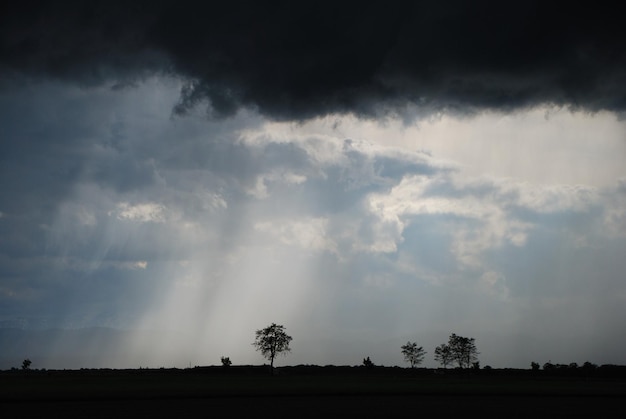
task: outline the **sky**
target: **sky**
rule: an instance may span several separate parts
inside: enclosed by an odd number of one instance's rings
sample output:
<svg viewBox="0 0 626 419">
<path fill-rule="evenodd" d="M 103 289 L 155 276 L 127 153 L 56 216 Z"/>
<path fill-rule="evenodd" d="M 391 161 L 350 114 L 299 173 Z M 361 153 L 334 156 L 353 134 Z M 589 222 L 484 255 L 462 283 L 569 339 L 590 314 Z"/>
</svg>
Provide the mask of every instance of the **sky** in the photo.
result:
<svg viewBox="0 0 626 419">
<path fill-rule="evenodd" d="M 434 349 L 452 334 L 475 338 L 481 366 L 528 368 L 531 362 L 626 364 L 626 277 L 626 69 L 625 30 L 617 12 L 599 2 L 584 7 L 540 2 L 389 2 L 353 5 L 328 2 L 232 2 L 199 5 L 188 1 L 51 3 L 34 1 L 2 6 L 0 32 L 0 327 L 57 333 L 49 347 L 29 348 L 36 368 L 218 365 L 220 356 L 229 356 L 234 364 L 260 364 L 264 361 L 251 345 L 256 330 L 277 322 L 293 337 L 291 353 L 276 364 L 359 365 L 368 355 L 375 364 L 404 366 L 400 346 L 414 340 L 427 351 L 423 366 L 435 368 Z M 101 351 L 93 341 L 76 358 L 45 357 L 63 347 L 64 331 L 91 328 L 124 332 L 115 350 Z"/>
</svg>

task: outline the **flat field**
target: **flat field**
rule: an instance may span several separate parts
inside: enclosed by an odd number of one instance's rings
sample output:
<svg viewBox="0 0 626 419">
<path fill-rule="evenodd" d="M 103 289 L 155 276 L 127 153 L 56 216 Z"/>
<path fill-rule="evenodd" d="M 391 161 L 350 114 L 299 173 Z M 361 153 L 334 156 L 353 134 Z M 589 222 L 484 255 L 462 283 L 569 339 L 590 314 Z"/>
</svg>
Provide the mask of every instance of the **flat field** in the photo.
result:
<svg viewBox="0 0 626 419">
<path fill-rule="evenodd" d="M 180 370 L 176 369 L 36 371 L 0 371 L 0 403 L 3 417 L 63 418 L 84 417 L 96 418 L 115 417 L 149 418 L 162 417 L 270 417 L 274 418 L 355 417 L 402 417 L 424 415 L 436 415 L 447 417 L 470 414 L 485 417 L 623 417 L 626 404 L 626 379 L 622 377 L 557 376 L 503 371 L 464 373 L 455 372 L 437 373 L 431 370 L 411 370 L 399 368 L 376 368 L 371 370 L 355 367 L 289 367 L 278 369 L 279 375 L 270 376 L 266 367 L 232 367 L 228 369 L 209 367 Z"/>
</svg>

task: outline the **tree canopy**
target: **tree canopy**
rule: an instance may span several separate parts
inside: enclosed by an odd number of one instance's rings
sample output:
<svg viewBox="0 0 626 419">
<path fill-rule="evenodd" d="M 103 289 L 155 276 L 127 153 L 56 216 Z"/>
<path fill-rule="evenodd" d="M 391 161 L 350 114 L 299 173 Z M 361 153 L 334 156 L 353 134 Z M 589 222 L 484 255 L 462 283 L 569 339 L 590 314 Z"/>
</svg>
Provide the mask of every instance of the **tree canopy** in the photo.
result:
<svg viewBox="0 0 626 419">
<path fill-rule="evenodd" d="M 285 355 L 290 349 L 289 344 L 292 339 L 292 337 L 286 334 L 284 326 L 273 323 L 270 326 L 256 331 L 256 337 L 253 345 L 264 357 L 270 361 L 270 366 L 273 370 L 273 363 L 276 355 L 281 354 Z"/>
<path fill-rule="evenodd" d="M 401 351 L 403 355 L 406 362 L 410 362 L 409 363 L 412 369 L 417 365 L 421 364 L 426 353 L 423 347 L 418 347 L 416 342 L 409 342 L 401 347 L 402 351 Z"/>
<path fill-rule="evenodd" d="M 445 368 L 452 363 L 453 359 L 453 355 L 449 346 L 445 344 L 441 344 L 435 348 L 434 356 L 435 360 L 441 364 Z"/>
<path fill-rule="evenodd" d="M 455 361 L 460 368 L 468 368 L 475 362 L 478 360 L 477 356 L 479 353 L 476 347 L 474 338 L 470 338 L 459 336 L 453 333 L 449 338 L 448 344 L 442 344 L 435 349 L 435 360 L 441 363 L 445 367 Z"/>
</svg>

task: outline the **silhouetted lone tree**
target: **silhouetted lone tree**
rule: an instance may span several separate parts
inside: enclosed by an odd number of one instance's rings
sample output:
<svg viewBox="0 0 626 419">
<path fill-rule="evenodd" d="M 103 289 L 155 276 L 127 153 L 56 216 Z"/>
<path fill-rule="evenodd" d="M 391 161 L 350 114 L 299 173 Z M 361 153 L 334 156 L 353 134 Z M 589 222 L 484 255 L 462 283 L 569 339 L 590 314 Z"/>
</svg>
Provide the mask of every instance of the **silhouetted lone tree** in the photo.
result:
<svg viewBox="0 0 626 419">
<path fill-rule="evenodd" d="M 452 334 L 449 338 L 448 344 L 443 344 L 437 347 L 435 351 L 435 359 L 445 367 L 452 362 L 456 362 L 459 368 L 468 368 L 478 361 L 477 356 L 479 352 L 477 351 L 474 338 L 468 338 Z"/>
<path fill-rule="evenodd" d="M 270 361 L 270 372 L 273 372 L 273 363 L 276 356 L 282 352 L 284 356 L 288 352 L 290 352 L 289 344 L 292 339 L 292 337 L 286 334 L 284 326 L 273 323 L 271 325 L 263 329 L 256 331 L 256 337 L 253 345 L 264 357 Z"/>
<path fill-rule="evenodd" d="M 408 341 L 407 344 L 401 347 L 402 351 L 401 351 L 404 357 L 405 361 L 409 363 L 412 369 L 417 365 L 421 364 L 426 353 L 423 347 L 418 347 L 416 343 Z"/>
<path fill-rule="evenodd" d="M 29 370 L 32 363 L 33 362 L 29 359 L 25 359 L 24 361 L 23 359 L 22 368 L 24 370 Z"/>
<path fill-rule="evenodd" d="M 373 362 L 371 361 L 369 355 L 368 357 L 363 359 L 363 361 L 362 365 L 367 368 L 370 369 L 374 367 L 375 366 Z"/>
<path fill-rule="evenodd" d="M 230 367 L 232 364 L 231 360 L 227 357 L 222 356 L 221 358 L 221 362 L 223 367 L 226 368 Z"/>
</svg>

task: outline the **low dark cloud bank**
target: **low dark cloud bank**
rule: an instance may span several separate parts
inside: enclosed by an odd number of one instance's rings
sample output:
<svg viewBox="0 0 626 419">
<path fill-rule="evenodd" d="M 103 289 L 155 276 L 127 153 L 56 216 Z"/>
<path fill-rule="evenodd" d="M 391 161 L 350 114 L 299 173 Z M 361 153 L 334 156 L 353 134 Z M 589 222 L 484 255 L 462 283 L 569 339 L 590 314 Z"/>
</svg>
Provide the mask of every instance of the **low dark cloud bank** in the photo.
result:
<svg viewBox="0 0 626 419">
<path fill-rule="evenodd" d="M 35 76 L 74 82 L 84 86 L 107 84 L 120 88 L 153 74 L 180 75 L 186 82 L 174 112 L 183 114 L 198 104 L 208 104 L 208 112 L 215 117 L 231 116 L 244 106 L 274 119 L 303 119 L 338 112 L 349 112 L 364 116 L 376 116 L 414 104 L 426 112 L 438 111 L 469 112 L 484 109 L 512 110 L 542 104 L 561 105 L 589 111 L 608 110 L 622 112 L 626 107 L 626 55 L 623 19 L 615 9 L 600 2 L 583 5 L 536 2 L 496 2 L 482 1 L 346 3 L 320 2 L 203 2 L 174 1 L 104 2 L 14 2 L 0 12 L 0 64 L 3 78 L 12 82 Z"/>
</svg>

